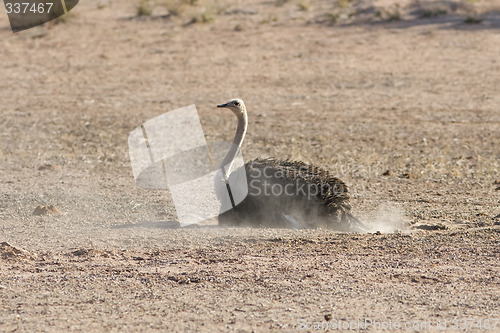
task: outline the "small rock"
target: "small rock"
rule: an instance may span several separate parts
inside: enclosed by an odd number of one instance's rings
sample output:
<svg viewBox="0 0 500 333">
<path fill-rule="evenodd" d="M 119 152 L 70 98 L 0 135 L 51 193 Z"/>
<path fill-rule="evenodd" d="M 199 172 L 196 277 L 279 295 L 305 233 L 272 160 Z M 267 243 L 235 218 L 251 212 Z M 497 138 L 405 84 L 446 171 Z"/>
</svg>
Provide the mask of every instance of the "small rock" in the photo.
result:
<svg viewBox="0 0 500 333">
<path fill-rule="evenodd" d="M 402 174 L 401 173 L 400 178 L 404 178 L 409 179 L 413 178 L 409 172 L 407 172 Z"/>
<path fill-rule="evenodd" d="M 332 318 L 333 317 L 332 314 L 325 314 L 324 317 L 326 321 L 330 321 Z"/>
<path fill-rule="evenodd" d="M 384 176 L 390 176 L 394 173 L 389 169 L 382 174 Z"/>
<path fill-rule="evenodd" d="M 439 230 L 445 230 L 449 229 L 444 225 L 440 224 L 435 224 L 437 225 L 420 225 L 415 227 L 415 229 L 426 230 L 432 231 Z"/>
<path fill-rule="evenodd" d="M 23 251 L 16 248 L 11 245 L 7 242 L 3 242 L 1 243 L 0 244 L 0 251 L 3 252 L 7 252 L 7 251 L 11 252 L 15 254 L 22 254 Z"/>
<path fill-rule="evenodd" d="M 1 243 L 0 244 L 0 257 L 3 259 L 10 259 L 24 257 L 27 255 L 27 252 L 23 250 L 16 248 L 12 246 L 8 243 L 7 242 L 3 242 Z"/>
<path fill-rule="evenodd" d="M 71 253 L 75 256 L 83 256 L 88 254 L 88 251 L 84 249 L 78 249 L 80 250 L 76 250 Z"/>
<path fill-rule="evenodd" d="M 37 206 L 33 212 L 32 215 L 40 216 L 45 215 L 61 215 L 63 214 L 58 208 L 53 205 L 44 206 L 40 205 L 41 206 Z"/>
<path fill-rule="evenodd" d="M 176 276 L 168 276 L 167 279 L 168 280 L 174 281 L 175 282 L 179 282 L 180 278 Z"/>
</svg>

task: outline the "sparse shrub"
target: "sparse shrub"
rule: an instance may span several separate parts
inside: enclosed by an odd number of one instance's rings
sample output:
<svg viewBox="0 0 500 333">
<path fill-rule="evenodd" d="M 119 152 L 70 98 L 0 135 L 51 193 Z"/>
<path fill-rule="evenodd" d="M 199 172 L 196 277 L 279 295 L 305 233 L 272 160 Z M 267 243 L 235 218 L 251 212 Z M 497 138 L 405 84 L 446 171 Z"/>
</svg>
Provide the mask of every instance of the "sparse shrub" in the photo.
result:
<svg viewBox="0 0 500 333">
<path fill-rule="evenodd" d="M 52 22 L 52 25 L 62 24 L 67 23 L 75 19 L 76 15 L 74 11 L 70 11 L 50 22 Z"/>
<path fill-rule="evenodd" d="M 198 23 L 208 23 L 214 21 L 216 17 L 220 14 L 223 8 L 223 4 L 218 0 L 161 0 L 160 4 L 167 10 L 170 15 L 188 19 L 187 25 Z"/>
<path fill-rule="evenodd" d="M 103 9 L 107 7 L 109 7 L 109 0 L 98 0 L 96 4 L 96 8 L 100 10 Z"/>
<path fill-rule="evenodd" d="M 137 16 L 149 16 L 152 14 L 153 8 L 153 4 L 149 1 L 151 0 L 140 0 L 137 6 L 136 5 Z"/>
<path fill-rule="evenodd" d="M 201 7 L 198 10 L 198 14 L 196 14 L 193 18 L 196 22 L 205 23 L 209 23 L 214 21 L 217 15 L 219 15 L 222 9 L 222 7 L 220 3 L 216 1 L 212 1 L 208 0 L 209 1 L 204 1 L 199 3 Z"/>
<path fill-rule="evenodd" d="M 307 11 L 309 10 L 311 6 L 311 2 L 308 0 L 299 0 L 298 4 L 297 5 L 300 11 Z"/>
<path fill-rule="evenodd" d="M 203 11 L 197 15 L 193 16 L 192 21 L 194 23 L 206 23 L 213 22 L 215 19 L 215 15 L 210 11 L 205 11 L 206 10 Z"/>
<path fill-rule="evenodd" d="M 279 7 L 282 6 L 288 2 L 288 0 L 275 0 L 274 4 Z"/>
<path fill-rule="evenodd" d="M 396 3 L 389 12 L 388 20 L 391 21 L 397 21 L 401 20 L 401 16 L 399 4 Z"/>
<path fill-rule="evenodd" d="M 278 17 L 276 15 L 272 14 L 268 14 L 267 17 L 266 17 L 259 22 L 262 24 L 268 24 L 279 21 L 278 20 Z"/>
<path fill-rule="evenodd" d="M 317 21 L 324 24 L 328 24 L 332 25 L 343 22 L 344 23 L 348 22 L 352 17 L 356 15 L 356 8 L 352 4 L 353 0 L 336 0 L 332 5 L 331 9 L 325 11 L 320 15 L 318 16 Z"/>
<path fill-rule="evenodd" d="M 446 9 L 442 8 L 427 8 L 429 9 L 424 9 L 422 13 L 421 18 L 428 18 L 435 17 L 443 15 L 445 15 L 449 12 Z"/>
<path fill-rule="evenodd" d="M 480 16 L 474 13 L 469 13 L 465 19 L 464 22 L 468 24 L 478 24 L 482 22 L 483 20 Z"/>
<path fill-rule="evenodd" d="M 338 4 L 340 8 L 345 9 L 349 8 L 351 4 L 352 0 L 338 0 Z"/>
<path fill-rule="evenodd" d="M 325 23 L 329 24 L 333 24 L 337 23 L 338 20 L 340 16 L 340 14 L 333 12 L 328 12 L 323 15 L 323 16 Z"/>
<path fill-rule="evenodd" d="M 477 11 L 475 6 L 476 0 L 461 0 L 459 4 L 459 8 L 464 12 L 466 16 L 464 20 L 464 23 L 471 24 L 477 24 L 482 22 L 482 19 Z"/>
<path fill-rule="evenodd" d="M 173 16 L 181 16 L 182 13 L 185 5 L 195 5 L 193 4 L 197 1 L 189 1 L 183 0 L 185 1 L 173 0 L 166 0 L 162 2 L 162 6 L 167 9 L 168 13 Z"/>
<path fill-rule="evenodd" d="M 383 20 L 390 21 L 397 21 L 401 20 L 401 16 L 400 7 L 397 3 L 387 9 L 385 8 L 381 8 L 376 12 L 376 16 Z"/>
</svg>

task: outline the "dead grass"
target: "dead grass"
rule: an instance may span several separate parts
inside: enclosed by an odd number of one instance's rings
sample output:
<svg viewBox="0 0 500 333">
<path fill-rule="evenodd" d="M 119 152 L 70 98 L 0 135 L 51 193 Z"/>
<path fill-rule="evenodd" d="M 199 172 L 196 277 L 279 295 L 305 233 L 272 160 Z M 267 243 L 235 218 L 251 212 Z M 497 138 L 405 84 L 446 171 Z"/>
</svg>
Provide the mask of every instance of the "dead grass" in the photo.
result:
<svg viewBox="0 0 500 333">
<path fill-rule="evenodd" d="M 167 14 L 184 20 L 184 24 L 201 23 L 208 23 L 214 21 L 224 8 L 223 2 L 216 0 L 140 0 L 137 6 L 137 16 L 150 16 L 154 14 L 155 8 L 164 8 L 167 12 Z"/>
<path fill-rule="evenodd" d="M 397 21 L 401 20 L 401 12 L 400 5 L 397 3 L 387 7 L 383 7 L 378 9 L 376 13 L 376 16 L 382 20 L 391 22 L 392 21 Z"/>
<path fill-rule="evenodd" d="M 483 2 L 462 0 L 458 2 L 434 1 L 383 3 L 379 4 L 366 1 L 340 0 L 329 2 L 317 0 L 276 0 L 267 4 L 269 8 L 255 13 L 261 17 L 258 21 L 250 20 L 254 25 L 276 23 L 283 24 L 291 21 L 287 20 L 282 22 L 277 18 L 286 13 L 299 22 L 313 22 L 330 25 L 377 22 L 409 21 L 421 19 L 435 19 L 449 15 L 462 15 L 465 23 L 479 23 L 483 22 L 481 13 L 485 10 Z M 212 23 L 223 13 L 244 13 L 247 6 L 222 0 L 139 0 L 136 9 L 136 16 L 155 16 L 156 10 L 164 9 L 170 16 L 179 18 L 181 25 L 189 25 L 195 23 Z M 244 28 L 248 29 L 251 25 L 246 23 Z M 249 17 L 240 17 L 246 21 Z"/>
<path fill-rule="evenodd" d="M 475 13 L 471 12 L 473 13 L 468 13 L 464 21 L 465 23 L 470 24 L 478 24 L 482 22 L 484 20 L 476 13 Z"/>
<path fill-rule="evenodd" d="M 299 0 L 297 4 L 299 10 L 302 11 L 309 11 L 311 7 L 311 1 L 309 0 Z"/>
<path fill-rule="evenodd" d="M 140 0 L 136 8 L 137 12 L 137 16 L 149 16 L 152 14 L 154 7 L 154 5 L 152 1 L 150 0 Z"/>
</svg>

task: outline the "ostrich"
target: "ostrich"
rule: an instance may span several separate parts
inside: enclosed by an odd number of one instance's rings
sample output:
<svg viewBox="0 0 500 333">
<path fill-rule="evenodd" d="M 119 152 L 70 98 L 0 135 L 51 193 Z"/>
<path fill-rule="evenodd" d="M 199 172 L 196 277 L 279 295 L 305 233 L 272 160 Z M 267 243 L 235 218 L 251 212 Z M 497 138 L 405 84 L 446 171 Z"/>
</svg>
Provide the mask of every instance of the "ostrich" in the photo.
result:
<svg viewBox="0 0 500 333">
<path fill-rule="evenodd" d="M 349 197 L 347 187 L 343 181 L 333 176 L 326 169 L 296 161 L 268 158 L 249 161 L 244 166 L 247 178 L 248 194 L 245 199 L 231 209 L 219 215 L 219 224 L 229 226 L 250 226 L 304 228 L 313 228 L 322 227 L 342 231 L 360 232 L 367 231 L 366 227 L 350 213 Z M 224 158 L 220 168 L 229 191 L 229 179 L 232 175 L 230 170 L 234 160 L 240 149 L 246 133 L 248 124 L 247 111 L 242 99 L 234 99 L 216 107 L 230 109 L 236 116 L 238 120 L 237 130 L 231 148 Z"/>
</svg>

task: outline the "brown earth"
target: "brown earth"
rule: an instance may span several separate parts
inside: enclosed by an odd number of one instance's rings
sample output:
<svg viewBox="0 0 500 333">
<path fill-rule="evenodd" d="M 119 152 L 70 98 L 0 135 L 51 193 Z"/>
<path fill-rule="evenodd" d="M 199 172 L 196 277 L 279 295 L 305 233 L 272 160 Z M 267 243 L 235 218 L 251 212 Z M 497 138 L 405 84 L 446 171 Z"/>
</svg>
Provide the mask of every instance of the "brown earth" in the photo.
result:
<svg viewBox="0 0 500 333">
<path fill-rule="evenodd" d="M 498 189 L 500 157 L 500 10 L 494 1 L 465 2 L 361 1 L 251 1 L 245 4 L 199 0 L 140 4 L 145 16 L 137 16 L 137 3 L 121 1 L 80 2 L 64 20 L 12 35 L 5 14 L 0 25 L 2 61 L 0 88 L 0 223 L 0 331 L 276 331 L 313 330 L 314 322 L 343 323 L 368 320 L 413 325 L 408 331 L 440 331 L 438 323 L 480 330 L 500 331 L 500 322 L 493 328 L 500 303 L 500 193 Z M 218 228 L 214 219 L 200 226 L 175 228 L 176 214 L 168 192 L 141 189 L 135 185 L 128 156 L 127 135 L 136 127 L 159 114 L 196 103 L 208 143 L 230 140 L 236 123 L 229 111 L 214 108 L 232 97 L 244 98 L 249 112 L 249 131 L 242 151 L 246 159 L 269 156 L 296 159 L 328 167 L 351 187 L 353 213 L 381 234 L 345 234 L 324 230 Z M 37 206 L 52 207 L 63 214 L 33 214 Z"/>
</svg>

